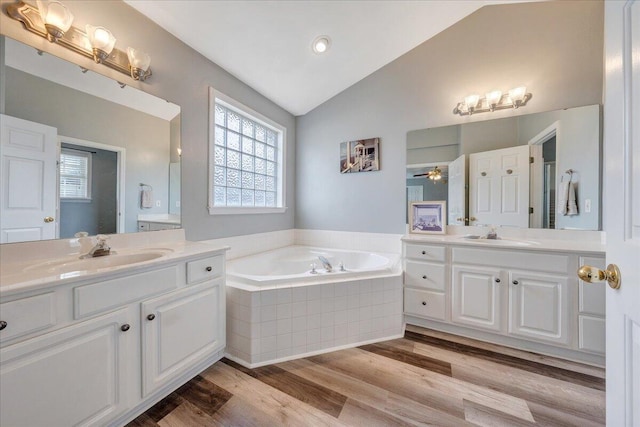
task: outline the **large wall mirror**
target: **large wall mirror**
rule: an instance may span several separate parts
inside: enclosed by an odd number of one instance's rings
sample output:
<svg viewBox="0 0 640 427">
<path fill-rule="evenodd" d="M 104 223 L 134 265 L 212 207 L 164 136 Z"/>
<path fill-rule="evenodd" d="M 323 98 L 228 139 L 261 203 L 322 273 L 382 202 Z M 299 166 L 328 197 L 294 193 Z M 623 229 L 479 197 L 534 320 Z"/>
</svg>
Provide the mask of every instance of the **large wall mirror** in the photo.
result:
<svg viewBox="0 0 640 427">
<path fill-rule="evenodd" d="M 407 202 L 430 200 L 447 200 L 448 210 L 447 223 L 457 225 L 484 225 L 560 229 L 601 230 L 601 172 L 602 162 L 601 109 L 599 105 L 593 105 L 526 115 L 411 131 L 407 135 L 407 158 L 406 181 Z"/>
<path fill-rule="evenodd" d="M 180 227 L 180 107 L 176 105 L 87 70 L 81 70 L 78 66 L 5 37 L 4 62 L 4 114 L 2 118 L 2 141 L 0 155 L 2 163 L 2 191 L 0 243 L 74 237 L 83 231 L 89 235 L 133 232 Z"/>
</svg>

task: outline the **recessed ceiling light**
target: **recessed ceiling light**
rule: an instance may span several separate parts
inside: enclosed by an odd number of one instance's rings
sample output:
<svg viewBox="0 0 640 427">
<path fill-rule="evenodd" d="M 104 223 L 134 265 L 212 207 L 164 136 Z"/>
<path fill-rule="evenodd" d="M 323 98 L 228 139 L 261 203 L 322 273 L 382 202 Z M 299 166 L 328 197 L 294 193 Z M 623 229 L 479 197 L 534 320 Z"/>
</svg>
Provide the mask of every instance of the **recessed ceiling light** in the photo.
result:
<svg viewBox="0 0 640 427">
<path fill-rule="evenodd" d="M 329 48 L 331 44 L 331 40 L 329 36 L 323 35 L 315 38 L 312 44 L 312 49 L 314 53 L 319 54 L 325 53 Z"/>
</svg>

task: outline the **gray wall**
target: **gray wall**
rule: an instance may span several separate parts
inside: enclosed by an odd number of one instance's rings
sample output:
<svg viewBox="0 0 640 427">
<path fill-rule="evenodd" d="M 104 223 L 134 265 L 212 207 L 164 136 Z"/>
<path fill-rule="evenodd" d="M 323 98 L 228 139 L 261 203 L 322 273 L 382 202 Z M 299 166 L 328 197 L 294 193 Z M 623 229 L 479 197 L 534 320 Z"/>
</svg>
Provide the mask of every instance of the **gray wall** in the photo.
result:
<svg viewBox="0 0 640 427">
<path fill-rule="evenodd" d="M 135 46 L 149 53 L 152 59 L 151 66 L 154 75 L 146 82 L 136 82 L 129 78 L 23 30 L 22 24 L 7 17 L 4 13 L 0 14 L 0 33 L 118 80 L 123 80 L 131 86 L 136 87 L 181 106 L 182 135 L 182 222 L 189 240 L 199 240 L 277 230 L 288 229 L 294 227 L 295 157 L 295 117 L 193 50 L 147 18 L 121 1 L 105 0 L 75 1 L 69 4 L 75 17 L 74 26 L 82 28 L 89 23 L 102 25 L 110 29 L 117 39 L 117 47 L 124 50 L 128 46 Z M 210 216 L 207 209 L 208 177 L 208 89 L 209 85 L 287 128 L 287 152 L 286 165 L 287 193 L 285 198 L 288 209 L 285 214 L 255 215 L 232 215 Z M 3 7 L 14 0 L 0 0 Z"/>
<path fill-rule="evenodd" d="M 405 193 L 406 135 L 409 130 L 501 118 L 602 102 L 603 58 L 603 1 L 561 1 L 488 6 L 483 8 L 394 61 L 298 119 L 297 126 L 297 164 L 311 166 L 297 169 L 296 228 L 398 233 L 405 232 Z M 452 114 L 453 106 L 467 95 L 498 89 L 505 90 L 525 84 L 534 97 L 527 106 L 518 110 L 506 110 L 463 117 Z M 340 142 L 365 137 L 381 137 L 381 172 L 341 175 L 336 171 Z"/>
<path fill-rule="evenodd" d="M 518 126 L 519 132 L 519 144 L 527 144 L 529 140 L 553 123 L 559 121 L 556 149 L 556 166 L 558 174 L 558 184 L 562 175 L 566 170 L 571 169 L 575 171 L 572 180 L 576 185 L 576 196 L 579 215 L 575 216 L 568 216 L 556 215 L 556 228 L 574 228 L 592 230 L 601 230 L 601 202 L 602 197 L 601 176 L 600 172 L 602 168 L 601 155 L 602 149 L 601 142 L 601 113 L 598 105 L 555 111 L 522 118 Z M 585 199 L 591 199 L 591 213 L 584 212 L 584 203 Z"/>
<path fill-rule="evenodd" d="M 12 116 L 56 127 L 59 135 L 126 148 L 125 181 L 125 228 L 127 232 L 137 231 L 137 215 L 141 213 L 167 213 L 169 200 L 169 153 L 170 141 L 169 122 L 158 118 L 34 76 L 6 66 L 6 114 Z M 139 186 L 141 182 L 152 185 L 155 200 L 160 200 L 162 206 L 141 210 L 139 204 Z"/>
</svg>

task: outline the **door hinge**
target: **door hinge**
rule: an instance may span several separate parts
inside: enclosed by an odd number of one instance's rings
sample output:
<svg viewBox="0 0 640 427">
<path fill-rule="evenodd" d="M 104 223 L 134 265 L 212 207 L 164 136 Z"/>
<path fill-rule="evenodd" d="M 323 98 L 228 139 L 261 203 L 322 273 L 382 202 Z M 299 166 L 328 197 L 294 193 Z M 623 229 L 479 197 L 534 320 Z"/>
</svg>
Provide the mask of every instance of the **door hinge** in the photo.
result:
<svg viewBox="0 0 640 427">
<path fill-rule="evenodd" d="M 532 214 L 534 213 L 534 208 L 532 207 L 529 208 L 529 213 Z"/>
<path fill-rule="evenodd" d="M 533 164 L 534 162 L 534 157 L 530 157 L 530 164 Z"/>
</svg>

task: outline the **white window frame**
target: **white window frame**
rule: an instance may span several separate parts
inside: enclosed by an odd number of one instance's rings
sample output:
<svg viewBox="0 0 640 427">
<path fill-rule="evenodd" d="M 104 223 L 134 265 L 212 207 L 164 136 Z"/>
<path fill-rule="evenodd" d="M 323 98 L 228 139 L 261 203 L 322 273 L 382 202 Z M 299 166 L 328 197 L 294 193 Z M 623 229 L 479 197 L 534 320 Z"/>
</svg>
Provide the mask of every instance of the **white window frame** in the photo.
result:
<svg viewBox="0 0 640 427">
<path fill-rule="evenodd" d="M 208 193 L 208 209 L 210 215 L 241 214 L 259 214 L 282 213 L 286 212 L 286 169 L 285 165 L 286 153 L 286 128 L 252 109 L 209 86 L 209 130 Z M 279 136 L 277 155 L 277 207 L 226 206 L 214 206 L 214 177 L 215 163 L 214 159 L 215 147 L 215 106 L 216 102 L 229 109 L 249 118 L 262 125 L 276 130 Z"/>
<path fill-rule="evenodd" d="M 92 202 L 91 186 L 92 188 L 92 157 L 91 153 L 81 150 L 69 148 L 61 148 L 60 152 L 60 156 L 64 155 L 80 157 L 85 157 L 87 160 L 87 168 L 86 173 L 87 187 L 86 196 L 82 197 L 66 197 L 62 196 L 62 192 L 58 189 L 60 196 L 61 201 L 68 202 Z M 62 179 L 62 175 L 60 172 L 60 177 L 58 185 L 60 187 Z"/>
</svg>

